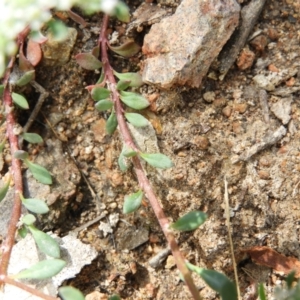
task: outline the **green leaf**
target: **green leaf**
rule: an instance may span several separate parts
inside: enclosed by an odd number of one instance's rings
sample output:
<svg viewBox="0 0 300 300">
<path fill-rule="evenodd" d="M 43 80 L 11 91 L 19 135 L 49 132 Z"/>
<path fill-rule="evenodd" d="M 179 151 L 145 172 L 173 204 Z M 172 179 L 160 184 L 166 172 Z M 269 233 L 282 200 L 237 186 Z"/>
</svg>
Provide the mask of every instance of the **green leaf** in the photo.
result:
<svg viewBox="0 0 300 300">
<path fill-rule="evenodd" d="M 125 22 L 129 22 L 130 20 L 129 8 L 128 7 L 124 2 L 120 1 L 119 0 L 115 8 L 114 14 L 120 21 Z"/>
<path fill-rule="evenodd" d="M 29 109 L 29 106 L 27 100 L 21 95 L 13 92 L 12 94 L 12 98 L 13 102 L 21 108 L 24 109 Z"/>
<path fill-rule="evenodd" d="M 39 230 L 31 224 L 28 228 L 32 234 L 35 241 L 40 251 L 51 257 L 55 258 L 59 258 L 60 256 L 60 249 L 58 243 L 49 235 Z"/>
<path fill-rule="evenodd" d="M 31 70 L 29 71 L 28 71 L 21 76 L 16 83 L 17 86 L 23 86 L 27 84 L 31 81 L 34 80 L 35 76 L 35 70 Z"/>
<path fill-rule="evenodd" d="M 129 148 L 125 146 L 122 151 L 122 153 L 126 158 L 135 156 L 137 153 L 136 151 L 131 148 Z"/>
<path fill-rule="evenodd" d="M 46 24 L 48 25 L 48 29 L 49 31 L 56 41 L 63 41 L 67 38 L 68 34 L 68 29 L 66 25 L 61 21 L 56 19 L 52 19 Z"/>
<path fill-rule="evenodd" d="M 119 157 L 118 159 L 118 163 L 121 170 L 122 171 L 124 172 L 127 171 L 128 167 L 128 164 L 126 159 L 123 153 L 124 152 L 121 152 Z"/>
<path fill-rule="evenodd" d="M 4 90 L 4 86 L 2 83 L 0 86 L 0 97 L 2 97 Z"/>
<path fill-rule="evenodd" d="M 23 196 L 21 196 L 22 204 L 30 211 L 34 213 L 40 214 L 44 214 L 49 212 L 49 208 L 45 202 L 45 201 L 39 199 L 31 198 L 23 198 Z"/>
<path fill-rule="evenodd" d="M 4 139 L 0 144 L 0 153 L 3 153 L 3 151 L 5 147 L 6 139 Z"/>
<path fill-rule="evenodd" d="M 128 58 L 136 54 L 140 51 L 140 46 L 137 44 L 132 40 L 129 41 L 120 46 L 110 46 L 109 44 L 109 48 L 114 52 L 124 57 Z"/>
<path fill-rule="evenodd" d="M 0 202 L 4 199 L 8 191 L 10 184 L 10 178 L 8 181 L 4 183 L 3 187 L 0 188 Z"/>
<path fill-rule="evenodd" d="M 140 157 L 146 161 L 149 164 L 154 167 L 158 168 L 165 169 L 173 167 L 173 163 L 172 162 L 166 155 L 159 153 L 150 154 L 144 153 L 139 153 Z"/>
<path fill-rule="evenodd" d="M 127 89 L 130 85 L 130 81 L 123 80 L 119 80 L 121 81 L 118 81 L 116 88 L 121 91 Z"/>
<path fill-rule="evenodd" d="M 33 175 L 35 179 L 41 183 L 50 185 L 51 183 L 52 185 L 52 178 L 48 170 L 41 166 L 34 163 L 33 163 L 27 159 L 25 159 L 24 162 L 29 169 Z"/>
<path fill-rule="evenodd" d="M 31 214 L 26 214 L 26 215 L 22 217 L 21 222 L 26 225 L 29 226 L 33 224 L 34 224 L 34 223 L 36 220 L 35 216 Z"/>
<path fill-rule="evenodd" d="M 261 300 L 267 300 L 264 287 L 263 283 L 260 283 L 258 288 L 258 292 L 259 298 Z"/>
<path fill-rule="evenodd" d="M 126 214 L 131 213 L 135 211 L 140 207 L 143 197 L 143 193 L 140 189 L 138 192 L 125 196 L 123 208 L 123 213 Z"/>
<path fill-rule="evenodd" d="M 235 284 L 231 281 L 223 274 L 213 270 L 209 270 L 198 267 L 193 265 L 189 263 L 187 263 L 187 267 L 192 271 L 197 273 L 206 283 L 209 286 L 215 291 L 218 292 L 221 296 L 222 300 L 237 300 L 237 292 Z"/>
<path fill-rule="evenodd" d="M 102 67 L 102 64 L 93 54 L 89 53 L 81 53 L 77 55 L 76 54 L 75 58 L 78 64 L 83 68 L 89 70 L 94 70 L 98 69 Z"/>
<path fill-rule="evenodd" d="M 49 259 L 47 260 L 41 261 L 39 262 L 27 269 L 22 271 L 19 273 L 13 276 L 13 278 L 18 279 L 45 279 L 50 278 L 56 275 L 57 274 L 65 267 L 66 263 L 65 261 L 58 259 Z"/>
<path fill-rule="evenodd" d="M 119 79 L 122 81 L 130 81 L 129 87 L 140 87 L 143 83 L 141 75 L 138 73 L 131 72 L 125 73 L 119 73 L 115 71 L 114 70 L 114 75 Z"/>
<path fill-rule="evenodd" d="M 112 108 L 113 106 L 113 102 L 109 100 L 105 99 L 107 100 L 102 100 L 98 101 L 95 105 L 96 109 L 100 111 L 104 111 Z"/>
<path fill-rule="evenodd" d="M 197 228 L 205 222 L 207 218 L 207 215 L 204 213 L 200 211 L 191 211 L 180 218 L 174 223 L 171 224 L 170 227 L 176 230 L 181 231 L 189 231 L 193 230 Z"/>
<path fill-rule="evenodd" d="M 33 144 L 35 143 L 40 144 L 38 143 L 43 143 L 43 140 L 41 136 L 35 133 L 28 133 L 26 132 L 21 134 L 22 138 L 28 142 Z"/>
<path fill-rule="evenodd" d="M 291 271 L 293 272 L 290 272 L 287 276 L 285 280 L 287 285 L 288 290 L 289 289 L 292 289 L 292 285 L 294 280 L 295 280 L 295 271 Z"/>
<path fill-rule="evenodd" d="M 133 126 L 138 127 L 144 127 L 148 125 L 149 125 L 149 121 L 144 117 L 140 114 L 136 113 L 125 113 L 125 117 Z"/>
<path fill-rule="evenodd" d="M 123 102 L 128 106 L 135 109 L 140 110 L 138 109 L 143 109 L 149 106 L 150 104 L 147 99 L 142 96 L 142 95 L 131 92 L 120 91 L 120 98 L 122 102 Z"/>
<path fill-rule="evenodd" d="M 102 67 L 100 76 L 96 84 L 100 84 L 104 81 L 105 77 L 104 71 Z"/>
<path fill-rule="evenodd" d="M 14 157 L 18 159 L 24 160 L 28 159 L 29 155 L 26 151 L 22 150 L 18 150 L 14 152 Z"/>
<path fill-rule="evenodd" d="M 92 95 L 93 100 L 97 101 L 109 98 L 110 96 L 110 91 L 108 89 L 101 87 L 97 86 L 93 88 L 91 92 L 91 97 Z"/>
<path fill-rule="evenodd" d="M 26 227 L 24 226 L 22 226 L 22 227 L 18 229 L 18 234 L 21 238 L 25 238 L 28 233 L 28 231 Z"/>
<path fill-rule="evenodd" d="M 85 298 L 83 294 L 77 289 L 73 287 L 69 286 L 66 286 L 59 288 L 58 292 L 60 297 L 62 297 L 63 300 L 85 300 Z"/>
<path fill-rule="evenodd" d="M 113 134 L 116 129 L 118 124 L 116 114 L 113 112 L 112 112 L 109 117 L 106 123 L 106 132 L 111 135 Z"/>
<path fill-rule="evenodd" d="M 118 295 L 113 295 L 109 297 L 108 300 L 121 300 L 120 296 Z"/>
</svg>

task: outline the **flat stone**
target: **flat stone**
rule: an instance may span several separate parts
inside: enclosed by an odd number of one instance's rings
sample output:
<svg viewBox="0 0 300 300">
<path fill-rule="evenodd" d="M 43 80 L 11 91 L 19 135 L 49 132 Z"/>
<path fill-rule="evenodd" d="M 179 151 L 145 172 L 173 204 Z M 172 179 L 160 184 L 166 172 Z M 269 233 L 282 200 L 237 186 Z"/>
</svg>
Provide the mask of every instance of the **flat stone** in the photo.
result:
<svg viewBox="0 0 300 300">
<path fill-rule="evenodd" d="M 271 110 L 277 118 L 281 120 L 284 125 L 288 124 L 291 118 L 291 105 L 293 101 L 293 97 L 292 96 L 285 98 L 278 98 L 274 96 L 272 96 L 272 100 L 277 99 L 277 102 L 273 103 L 272 103 L 270 108 Z"/>
<path fill-rule="evenodd" d="M 174 15 L 165 18 L 158 23 L 153 25 L 149 33 L 145 36 L 143 48 L 143 52 L 147 57 L 144 63 L 143 76 L 144 82 L 155 85 L 160 88 L 169 88 L 175 85 L 187 85 L 193 87 L 199 87 L 212 62 L 217 56 L 224 45 L 231 35 L 238 23 L 240 7 L 235 0 L 226 0 L 222 1 L 216 0 L 207 1 L 189 0 L 183 0 L 177 9 Z"/>
</svg>

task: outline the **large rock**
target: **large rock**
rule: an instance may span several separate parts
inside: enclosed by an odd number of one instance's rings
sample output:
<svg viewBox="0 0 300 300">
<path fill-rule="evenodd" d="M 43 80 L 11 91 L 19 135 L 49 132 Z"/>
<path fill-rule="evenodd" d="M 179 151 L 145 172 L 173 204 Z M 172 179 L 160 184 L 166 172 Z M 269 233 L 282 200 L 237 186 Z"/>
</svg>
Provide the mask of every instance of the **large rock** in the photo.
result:
<svg viewBox="0 0 300 300">
<path fill-rule="evenodd" d="M 153 25 L 149 33 L 145 37 L 143 48 L 143 53 L 149 57 L 144 62 L 143 76 L 143 80 L 147 83 L 156 85 L 161 88 L 169 88 L 175 85 L 188 85 L 192 87 L 199 87 L 203 78 L 206 74 L 212 62 L 217 56 L 224 45 L 231 35 L 238 23 L 240 7 L 235 0 L 183 0 L 177 9 L 174 15 L 165 18 L 159 23 Z"/>
</svg>

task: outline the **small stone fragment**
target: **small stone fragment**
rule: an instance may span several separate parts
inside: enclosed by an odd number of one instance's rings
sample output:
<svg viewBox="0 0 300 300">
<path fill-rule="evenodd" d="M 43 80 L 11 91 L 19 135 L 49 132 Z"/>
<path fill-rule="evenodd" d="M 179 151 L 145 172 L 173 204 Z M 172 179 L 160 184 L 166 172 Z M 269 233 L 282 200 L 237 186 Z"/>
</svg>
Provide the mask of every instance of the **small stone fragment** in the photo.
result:
<svg viewBox="0 0 300 300">
<path fill-rule="evenodd" d="M 256 51 L 261 52 L 263 52 L 266 46 L 268 41 L 267 42 L 267 38 L 263 35 L 260 35 L 256 37 L 250 42 L 250 45 L 254 47 Z"/>
<path fill-rule="evenodd" d="M 243 48 L 237 60 L 237 65 L 240 70 L 245 70 L 251 67 L 252 67 L 255 57 L 255 56 L 254 52 L 247 48 Z"/>
<path fill-rule="evenodd" d="M 205 136 L 197 136 L 193 139 L 192 143 L 196 145 L 200 150 L 206 150 L 209 146 L 209 141 L 207 137 Z"/>
<path fill-rule="evenodd" d="M 284 125 L 288 123 L 290 121 L 291 117 L 290 115 L 291 111 L 291 104 L 293 101 L 293 100 L 292 96 L 291 96 L 287 98 L 278 98 L 274 96 L 273 95 L 272 99 L 276 98 L 278 99 L 277 102 L 273 103 L 271 106 L 271 110 L 275 115 L 277 118 L 281 120 Z"/>
<path fill-rule="evenodd" d="M 263 170 L 259 170 L 258 173 L 258 174 L 260 178 L 261 179 L 266 180 L 270 178 L 270 175 L 268 171 Z"/>
<path fill-rule="evenodd" d="M 203 94 L 203 98 L 206 102 L 210 103 L 214 101 L 215 97 L 215 93 L 213 92 L 207 92 Z"/>
<path fill-rule="evenodd" d="M 68 62 L 72 50 L 76 41 L 77 35 L 77 30 L 74 28 L 68 27 L 67 30 L 67 37 L 62 41 L 57 41 L 51 34 L 47 34 L 47 39 L 46 43 L 42 44 L 43 58 L 43 63 L 48 66 L 60 66 Z"/>
<path fill-rule="evenodd" d="M 246 112 L 245 111 L 247 110 L 247 103 L 236 103 L 234 106 L 234 110 L 242 114 Z"/>
<path fill-rule="evenodd" d="M 167 259 L 165 267 L 166 269 L 170 269 L 174 267 L 176 265 L 175 260 L 173 256 L 174 255 L 169 255 Z"/>
<path fill-rule="evenodd" d="M 227 117 L 230 117 L 232 110 L 230 106 L 226 106 L 222 111 L 223 115 Z"/>
<path fill-rule="evenodd" d="M 145 36 L 143 48 L 143 53 L 149 57 L 145 61 L 143 73 L 143 81 L 147 83 L 156 85 L 162 88 L 169 88 L 175 85 L 188 85 L 192 87 L 199 87 L 212 62 L 217 56 L 224 45 L 231 35 L 238 23 L 240 8 L 236 1 L 232 0 L 219 1 L 219 0 L 204 1 L 192 0 L 183 0 L 177 9 L 174 15 L 165 18 L 159 23 L 153 25 L 149 33 Z"/>
</svg>

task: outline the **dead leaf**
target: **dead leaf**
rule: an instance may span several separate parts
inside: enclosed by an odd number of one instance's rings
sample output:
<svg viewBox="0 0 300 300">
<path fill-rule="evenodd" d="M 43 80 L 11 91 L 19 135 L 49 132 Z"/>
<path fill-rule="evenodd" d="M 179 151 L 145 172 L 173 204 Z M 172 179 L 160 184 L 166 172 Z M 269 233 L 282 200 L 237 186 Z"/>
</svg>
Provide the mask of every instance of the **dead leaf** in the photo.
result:
<svg viewBox="0 0 300 300">
<path fill-rule="evenodd" d="M 256 246 L 248 249 L 241 250 L 242 252 L 247 253 L 251 258 L 254 263 L 265 266 L 269 267 L 279 272 L 283 272 L 286 275 L 293 271 L 296 271 L 295 277 L 300 279 L 300 261 L 294 257 L 287 257 L 266 246 Z"/>
</svg>

